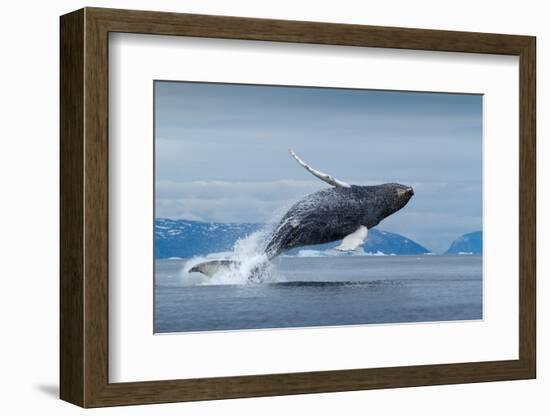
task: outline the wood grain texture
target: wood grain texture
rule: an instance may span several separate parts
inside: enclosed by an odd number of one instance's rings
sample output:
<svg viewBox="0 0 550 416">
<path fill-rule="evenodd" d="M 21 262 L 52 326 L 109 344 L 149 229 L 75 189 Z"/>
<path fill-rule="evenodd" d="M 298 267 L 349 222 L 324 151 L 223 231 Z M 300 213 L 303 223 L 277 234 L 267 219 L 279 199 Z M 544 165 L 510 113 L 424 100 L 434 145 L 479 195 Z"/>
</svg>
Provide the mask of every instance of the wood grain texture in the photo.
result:
<svg viewBox="0 0 550 416">
<path fill-rule="evenodd" d="M 525 36 L 419 29 L 311 22 L 204 15 L 92 8 L 85 10 L 107 30 L 113 32 L 138 33 L 164 35 L 235 39 L 339 45 L 352 46 L 448 51 L 453 52 L 463 52 L 518 55 L 528 43 L 530 38 Z"/>
<path fill-rule="evenodd" d="M 519 302 L 520 306 L 519 332 L 520 336 L 520 359 L 529 370 L 532 377 L 536 378 L 536 41 L 534 37 L 523 50 L 520 55 L 520 102 L 519 106 L 520 122 L 520 141 L 519 145 L 520 159 L 520 178 L 519 183 L 520 207 L 520 256 L 519 260 L 520 298 Z"/>
<path fill-rule="evenodd" d="M 535 38 L 526 36 L 458 32 L 213 16 L 90 8 L 86 8 L 61 17 L 61 397 L 69 402 L 88 407 L 312 393 L 534 378 L 536 373 L 535 296 L 535 104 Z M 520 268 L 519 273 L 520 297 L 519 360 L 334 371 L 126 383 L 109 383 L 108 378 L 108 105 L 108 32 L 118 32 L 218 38 L 442 51 L 516 55 L 520 57 Z"/>
<path fill-rule="evenodd" d="M 83 76 L 84 62 L 84 11 L 78 11 L 61 19 L 60 26 L 60 164 L 60 398 L 82 406 L 84 404 L 83 379 L 85 372 L 83 356 L 84 344 L 84 318 L 83 257 L 84 253 L 83 204 L 84 190 L 83 183 L 84 161 L 83 155 L 84 121 L 84 80 Z"/>
<path fill-rule="evenodd" d="M 84 285 L 86 297 L 84 306 L 85 316 L 85 355 L 86 371 L 84 380 L 85 406 L 96 401 L 108 379 L 108 204 L 108 33 L 99 26 L 100 22 L 85 11 L 85 42 L 86 48 L 84 54 L 86 65 L 84 69 L 85 89 L 85 108 L 84 151 L 85 166 L 84 181 L 85 190 L 84 203 L 84 222 L 85 244 L 84 269 L 85 276 Z"/>
</svg>

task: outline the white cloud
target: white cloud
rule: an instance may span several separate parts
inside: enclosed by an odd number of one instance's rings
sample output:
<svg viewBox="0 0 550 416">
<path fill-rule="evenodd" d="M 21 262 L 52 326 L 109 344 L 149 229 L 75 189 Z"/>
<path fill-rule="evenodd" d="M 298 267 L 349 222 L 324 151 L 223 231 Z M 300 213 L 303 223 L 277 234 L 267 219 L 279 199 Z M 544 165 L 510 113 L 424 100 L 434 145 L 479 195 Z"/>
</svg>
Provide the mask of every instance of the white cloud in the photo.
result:
<svg viewBox="0 0 550 416">
<path fill-rule="evenodd" d="M 313 192 L 327 186 L 321 182 L 315 180 L 311 181 L 280 180 L 279 181 L 245 182 L 211 181 L 199 181 L 185 182 L 161 181 L 157 183 L 156 192 L 156 217 L 196 219 L 197 220 L 227 222 L 257 222 L 276 221 L 292 203 Z"/>
</svg>

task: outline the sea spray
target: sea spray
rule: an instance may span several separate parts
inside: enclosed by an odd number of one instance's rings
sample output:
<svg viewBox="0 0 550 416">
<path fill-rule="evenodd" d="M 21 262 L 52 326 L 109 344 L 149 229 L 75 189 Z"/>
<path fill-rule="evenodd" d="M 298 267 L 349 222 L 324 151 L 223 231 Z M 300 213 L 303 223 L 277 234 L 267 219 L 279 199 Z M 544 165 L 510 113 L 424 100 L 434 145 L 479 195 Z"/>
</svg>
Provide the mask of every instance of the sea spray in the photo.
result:
<svg viewBox="0 0 550 416">
<path fill-rule="evenodd" d="M 284 281 L 284 277 L 278 273 L 274 265 L 270 262 L 265 253 L 265 248 L 267 240 L 270 236 L 272 231 L 271 227 L 267 226 L 263 229 L 255 232 L 247 236 L 236 241 L 232 252 L 228 253 L 209 254 L 207 257 L 194 257 L 185 263 L 180 275 L 183 284 L 200 285 L 226 285 L 260 283 L 264 283 Z M 190 269 L 199 263 L 213 259 L 224 260 L 232 260 L 231 266 L 226 267 L 222 267 L 211 277 L 202 276 L 197 273 L 189 273 Z"/>
</svg>

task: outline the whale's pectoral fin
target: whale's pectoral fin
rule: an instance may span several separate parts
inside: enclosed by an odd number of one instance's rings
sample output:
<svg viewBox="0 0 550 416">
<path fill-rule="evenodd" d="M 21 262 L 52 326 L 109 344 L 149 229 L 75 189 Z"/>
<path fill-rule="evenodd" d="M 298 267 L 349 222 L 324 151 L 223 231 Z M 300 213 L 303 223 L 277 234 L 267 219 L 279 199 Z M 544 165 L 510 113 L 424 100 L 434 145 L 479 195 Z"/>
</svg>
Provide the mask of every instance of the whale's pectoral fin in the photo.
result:
<svg viewBox="0 0 550 416">
<path fill-rule="evenodd" d="M 319 171 L 313 168 L 307 164 L 291 149 L 289 149 L 291 156 L 303 167 L 309 172 L 316 177 L 325 182 L 333 186 L 337 187 L 350 188 L 351 185 L 343 181 L 337 179 L 332 176 L 325 173 Z"/>
<path fill-rule="evenodd" d="M 336 250 L 343 251 L 352 251 L 356 250 L 359 246 L 363 244 L 367 237 L 368 231 L 367 227 L 361 225 L 358 229 L 344 238 L 339 246 L 336 247 Z"/>
</svg>

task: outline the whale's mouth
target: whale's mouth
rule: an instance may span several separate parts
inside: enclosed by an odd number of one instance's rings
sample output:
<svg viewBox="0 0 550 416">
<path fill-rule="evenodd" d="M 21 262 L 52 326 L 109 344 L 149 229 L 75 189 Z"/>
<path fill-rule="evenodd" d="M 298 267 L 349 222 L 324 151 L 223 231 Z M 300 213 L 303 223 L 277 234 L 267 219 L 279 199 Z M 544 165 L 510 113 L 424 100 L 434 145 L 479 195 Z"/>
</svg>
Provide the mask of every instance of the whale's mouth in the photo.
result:
<svg viewBox="0 0 550 416">
<path fill-rule="evenodd" d="M 409 199 L 414 195 L 414 191 L 412 187 L 406 187 L 408 188 L 400 189 L 397 192 L 399 197 L 402 198 L 404 197 Z"/>
<path fill-rule="evenodd" d="M 414 189 L 409 186 L 405 187 L 405 186 L 397 190 L 397 195 L 399 207 L 398 209 L 400 209 L 406 206 L 414 194 Z"/>
</svg>

